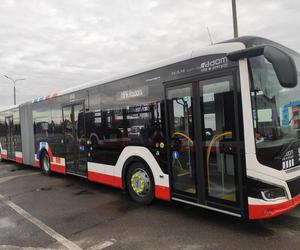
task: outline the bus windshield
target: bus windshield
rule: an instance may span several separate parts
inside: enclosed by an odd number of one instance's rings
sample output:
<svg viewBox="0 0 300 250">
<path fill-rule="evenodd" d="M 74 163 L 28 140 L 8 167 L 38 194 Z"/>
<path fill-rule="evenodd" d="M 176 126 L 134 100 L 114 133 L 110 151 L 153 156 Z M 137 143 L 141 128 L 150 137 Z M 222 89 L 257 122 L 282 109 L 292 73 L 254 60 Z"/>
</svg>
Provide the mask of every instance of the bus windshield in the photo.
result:
<svg viewBox="0 0 300 250">
<path fill-rule="evenodd" d="M 253 118 L 253 122 L 255 137 L 257 159 L 263 164 L 278 169 L 288 169 L 300 164 L 299 158 L 300 154 L 300 77 L 300 55 L 293 51 L 286 49 L 286 52 L 292 55 L 296 64 L 298 73 L 298 85 L 293 88 L 285 88 L 281 86 L 271 63 L 266 60 L 264 56 L 261 56 L 249 59 L 252 76 L 251 89 L 251 97 Z"/>
</svg>

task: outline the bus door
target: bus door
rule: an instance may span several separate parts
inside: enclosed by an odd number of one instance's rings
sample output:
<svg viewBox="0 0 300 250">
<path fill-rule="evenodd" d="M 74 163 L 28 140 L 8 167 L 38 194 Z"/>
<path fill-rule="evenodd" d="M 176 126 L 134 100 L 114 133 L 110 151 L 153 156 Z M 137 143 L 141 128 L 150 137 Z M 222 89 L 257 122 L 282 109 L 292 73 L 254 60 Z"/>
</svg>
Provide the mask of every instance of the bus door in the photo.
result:
<svg viewBox="0 0 300 250">
<path fill-rule="evenodd" d="M 200 138 L 200 144 L 202 147 L 200 154 L 202 154 L 202 165 L 205 178 L 205 202 L 207 205 L 219 208 L 225 208 L 231 212 L 240 214 L 243 210 L 242 191 L 241 148 L 240 131 L 239 116 L 241 104 L 238 104 L 237 91 L 237 81 L 233 72 L 231 74 L 215 78 L 211 78 L 206 80 L 201 80 L 196 83 L 200 97 L 200 103 L 198 104 L 200 108 L 200 124 L 202 132 Z"/>
<path fill-rule="evenodd" d="M 65 157 L 66 167 L 66 171 L 70 173 L 86 176 L 87 174 L 86 138 L 85 127 L 85 108 L 84 103 L 79 103 L 70 105 L 63 107 L 64 134 Z"/>
<path fill-rule="evenodd" d="M 14 140 L 14 133 L 13 128 L 14 130 L 13 120 L 13 116 L 8 116 L 10 117 L 5 117 L 6 131 L 6 137 L 7 155 L 8 159 L 13 160 L 15 160 Z"/>
<path fill-rule="evenodd" d="M 240 141 L 238 129 L 238 111 L 234 75 L 233 71 L 230 75 L 220 77 L 201 80 L 197 79 L 190 82 L 182 83 L 171 83 L 166 84 L 166 88 L 167 110 L 166 114 L 168 126 L 168 146 L 170 181 L 172 199 L 188 202 L 197 203 L 201 206 L 208 207 L 230 213 L 240 216 L 242 203 L 241 201 L 242 177 L 240 159 Z"/>
<path fill-rule="evenodd" d="M 177 86 L 167 87 L 166 93 L 168 109 L 167 110 L 168 127 L 169 135 L 169 161 L 171 190 L 175 194 L 197 198 L 198 192 L 197 186 L 196 173 L 195 151 L 194 118 L 193 113 L 194 109 L 193 94 L 193 84 L 191 83 L 181 85 Z"/>
</svg>

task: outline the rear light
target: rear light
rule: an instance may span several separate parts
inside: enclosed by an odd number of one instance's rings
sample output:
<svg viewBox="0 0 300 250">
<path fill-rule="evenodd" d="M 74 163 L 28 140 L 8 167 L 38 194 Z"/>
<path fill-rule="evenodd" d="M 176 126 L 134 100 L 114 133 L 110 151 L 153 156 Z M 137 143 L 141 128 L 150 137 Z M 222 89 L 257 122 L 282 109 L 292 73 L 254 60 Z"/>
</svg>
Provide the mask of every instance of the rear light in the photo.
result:
<svg viewBox="0 0 300 250">
<path fill-rule="evenodd" d="M 279 200 L 282 199 L 286 199 L 287 197 L 286 193 L 284 189 L 280 187 L 276 188 L 268 189 L 261 189 L 261 193 L 264 200 L 269 201 Z"/>
</svg>

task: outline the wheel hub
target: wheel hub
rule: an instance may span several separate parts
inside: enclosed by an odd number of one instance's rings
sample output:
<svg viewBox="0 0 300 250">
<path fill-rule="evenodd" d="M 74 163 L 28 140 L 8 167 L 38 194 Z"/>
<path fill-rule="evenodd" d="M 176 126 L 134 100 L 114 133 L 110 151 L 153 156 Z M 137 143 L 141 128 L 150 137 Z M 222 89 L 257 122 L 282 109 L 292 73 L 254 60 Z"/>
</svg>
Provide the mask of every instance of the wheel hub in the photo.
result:
<svg viewBox="0 0 300 250">
<path fill-rule="evenodd" d="M 131 178 L 131 186 L 133 190 L 138 196 L 142 197 L 146 195 L 150 190 L 150 179 L 147 173 L 142 169 L 137 169 Z"/>
</svg>

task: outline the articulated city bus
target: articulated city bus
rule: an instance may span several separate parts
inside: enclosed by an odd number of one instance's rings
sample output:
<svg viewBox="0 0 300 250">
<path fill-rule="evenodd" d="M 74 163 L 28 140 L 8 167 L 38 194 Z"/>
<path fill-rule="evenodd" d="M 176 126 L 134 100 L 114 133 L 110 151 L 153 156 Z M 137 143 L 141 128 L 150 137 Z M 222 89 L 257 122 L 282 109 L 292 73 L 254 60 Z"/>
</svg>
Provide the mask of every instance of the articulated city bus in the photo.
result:
<svg viewBox="0 0 300 250">
<path fill-rule="evenodd" d="M 300 86 L 298 82 L 300 67 L 300 55 L 283 46 L 268 40 L 256 37 L 242 37 L 211 46 L 205 49 L 165 61 L 135 73 L 89 83 L 28 102 L 0 112 L 0 142 L 1 158 L 40 168 L 47 176 L 54 172 L 81 176 L 89 180 L 126 190 L 132 199 L 143 204 L 148 204 L 155 198 L 165 200 L 182 202 L 247 219 L 264 219 L 282 214 L 300 204 L 300 137 L 298 115 L 300 107 Z"/>
</svg>

